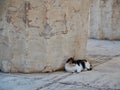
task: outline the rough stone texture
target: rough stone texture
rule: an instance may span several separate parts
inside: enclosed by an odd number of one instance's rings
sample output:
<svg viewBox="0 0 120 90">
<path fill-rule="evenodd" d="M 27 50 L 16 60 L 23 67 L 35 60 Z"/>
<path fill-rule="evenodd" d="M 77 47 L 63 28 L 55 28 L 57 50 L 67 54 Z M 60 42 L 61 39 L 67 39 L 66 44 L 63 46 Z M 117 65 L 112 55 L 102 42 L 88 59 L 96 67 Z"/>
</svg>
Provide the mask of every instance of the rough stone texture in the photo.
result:
<svg viewBox="0 0 120 90">
<path fill-rule="evenodd" d="M 0 62 L 2 60 L 3 56 L 3 48 L 5 47 L 4 43 L 5 44 L 3 41 L 3 36 L 5 28 L 5 8 L 4 3 L 5 5 L 5 0 L 0 0 Z M 0 69 L 1 67 L 1 62 L 0 64 Z"/>
<path fill-rule="evenodd" d="M 102 40 L 89 39 L 88 41 L 87 48 L 87 58 L 90 59 L 91 62 L 93 66 L 97 66 L 101 64 L 105 63 L 109 61 L 112 61 L 112 59 L 114 64 L 114 58 L 116 58 L 120 57 L 120 41 L 116 41 Z"/>
<path fill-rule="evenodd" d="M 2 52 L 2 54 L 0 54 L 0 62 L 1 70 L 5 72 L 27 72 L 25 73 L 34 72 L 41 72 L 54 71 L 62 68 L 64 63 L 66 59 L 72 56 L 73 56 L 77 59 L 78 58 L 84 58 L 86 49 L 87 36 L 89 25 L 89 9 L 90 1 L 88 0 L 36 0 L 6 0 L 6 4 L 5 2 L 6 7 L 5 22 L 4 27 L 5 25 L 5 30 L 3 30 L 2 37 L 2 41 L 0 45 L 0 46 L 3 45 L 0 48 Z"/>
<path fill-rule="evenodd" d="M 113 29 L 112 34 L 112 38 L 115 39 L 119 39 L 120 41 L 120 0 L 113 0 L 113 6 L 112 4 L 113 9 L 112 22 L 112 31 Z"/>
<path fill-rule="evenodd" d="M 103 39 L 118 40 L 120 40 L 120 0 L 92 0 L 91 3 L 91 9 L 90 18 L 91 16 L 90 21 L 90 38 Z"/>
</svg>

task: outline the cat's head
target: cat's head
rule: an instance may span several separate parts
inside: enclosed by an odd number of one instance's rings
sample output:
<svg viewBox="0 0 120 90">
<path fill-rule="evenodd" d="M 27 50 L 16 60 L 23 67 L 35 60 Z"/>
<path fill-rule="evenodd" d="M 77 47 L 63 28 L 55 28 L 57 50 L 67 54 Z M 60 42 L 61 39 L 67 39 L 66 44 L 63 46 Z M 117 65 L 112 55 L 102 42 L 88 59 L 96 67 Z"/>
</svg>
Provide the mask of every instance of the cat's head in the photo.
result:
<svg viewBox="0 0 120 90">
<path fill-rule="evenodd" d="M 86 67 L 88 71 L 92 70 L 93 67 L 92 64 L 85 59 L 81 60 L 85 63 L 85 67 Z"/>
<path fill-rule="evenodd" d="M 93 67 L 90 63 L 90 68 L 86 70 L 88 70 L 89 71 L 93 69 Z"/>
</svg>

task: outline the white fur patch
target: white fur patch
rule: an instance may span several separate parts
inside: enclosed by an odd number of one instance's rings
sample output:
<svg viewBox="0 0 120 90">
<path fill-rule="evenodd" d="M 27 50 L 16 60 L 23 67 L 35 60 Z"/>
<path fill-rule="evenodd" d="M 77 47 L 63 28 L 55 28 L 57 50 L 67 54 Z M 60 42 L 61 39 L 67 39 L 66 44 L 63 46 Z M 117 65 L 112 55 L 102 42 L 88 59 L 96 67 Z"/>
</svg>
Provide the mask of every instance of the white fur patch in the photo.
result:
<svg viewBox="0 0 120 90">
<path fill-rule="evenodd" d="M 80 63 L 80 67 L 79 65 L 76 65 L 77 72 L 81 72 L 83 69 L 82 65 Z"/>
<path fill-rule="evenodd" d="M 78 66 L 77 64 L 73 65 L 72 65 L 68 63 L 66 63 L 65 66 L 65 70 L 68 72 L 81 72 L 83 69 L 82 65 Z"/>
<path fill-rule="evenodd" d="M 65 70 L 68 72 L 75 72 L 76 70 L 76 65 L 73 65 L 75 66 L 68 64 L 70 63 L 66 63 L 65 66 Z"/>
</svg>

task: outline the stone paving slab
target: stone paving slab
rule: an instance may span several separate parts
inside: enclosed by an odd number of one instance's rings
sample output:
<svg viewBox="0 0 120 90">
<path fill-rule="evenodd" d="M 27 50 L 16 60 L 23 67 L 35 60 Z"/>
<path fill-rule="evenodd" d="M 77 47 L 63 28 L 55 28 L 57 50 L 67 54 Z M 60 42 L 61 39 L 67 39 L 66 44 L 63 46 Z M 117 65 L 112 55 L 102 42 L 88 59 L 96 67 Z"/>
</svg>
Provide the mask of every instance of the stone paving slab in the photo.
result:
<svg viewBox="0 0 120 90">
<path fill-rule="evenodd" d="M 10 74 L 0 73 L 0 80 L 1 78 L 0 85 L 0 90 L 33 90 L 42 89 L 42 88 L 50 85 L 57 81 L 61 80 L 61 79 L 66 77 L 70 74 L 61 72 L 56 72 L 54 73 L 50 73 L 52 74 L 47 73 L 43 74 L 44 73 L 40 74 L 42 73 L 38 74 L 19 74 L 21 75 L 17 74 Z"/>
<path fill-rule="evenodd" d="M 120 57 L 120 41 L 116 41 L 102 40 L 98 40 L 90 39 L 88 40 L 87 49 L 87 56 L 90 60 L 92 62 L 93 66 L 97 66 L 104 63 L 109 61 L 116 57 Z"/>
<path fill-rule="evenodd" d="M 100 65 L 95 67 L 94 70 L 104 73 L 108 73 L 113 74 L 113 73 L 118 74 L 120 74 L 120 57 L 115 57 L 117 58 L 114 58 L 106 63 L 100 64 Z"/>
</svg>

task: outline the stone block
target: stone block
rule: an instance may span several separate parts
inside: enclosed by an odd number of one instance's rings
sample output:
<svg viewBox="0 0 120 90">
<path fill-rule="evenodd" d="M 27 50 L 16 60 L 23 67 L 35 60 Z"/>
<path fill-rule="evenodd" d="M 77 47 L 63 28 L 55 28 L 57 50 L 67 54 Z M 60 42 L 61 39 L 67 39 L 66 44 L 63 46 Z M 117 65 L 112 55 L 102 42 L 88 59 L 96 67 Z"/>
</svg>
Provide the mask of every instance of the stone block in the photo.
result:
<svg viewBox="0 0 120 90">
<path fill-rule="evenodd" d="M 77 59 L 80 58 L 84 58 L 86 49 L 87 40 L 89 25 L 89 13 L 90 1 L 88 0 L 11 0 L 6 2 L 7 10 L 6 8 L 6 13 L 5 26 L 6 28 L 2 37 L 3 39 L 1 43 L 7 45 L 3 48 L 3 54 L 1 59 L 0 60 L 1 66 L 1 70 L 5 72 L 21 72 L 25 73 L 40 72 L 50 72 L 62 69 L 67 58 L 73 56 Z"/>
</svg>

